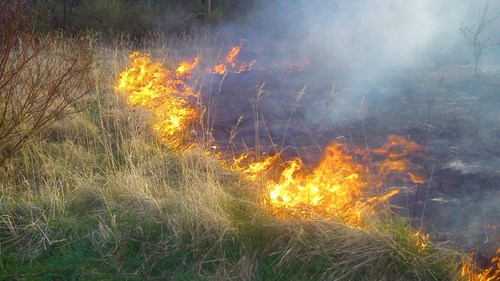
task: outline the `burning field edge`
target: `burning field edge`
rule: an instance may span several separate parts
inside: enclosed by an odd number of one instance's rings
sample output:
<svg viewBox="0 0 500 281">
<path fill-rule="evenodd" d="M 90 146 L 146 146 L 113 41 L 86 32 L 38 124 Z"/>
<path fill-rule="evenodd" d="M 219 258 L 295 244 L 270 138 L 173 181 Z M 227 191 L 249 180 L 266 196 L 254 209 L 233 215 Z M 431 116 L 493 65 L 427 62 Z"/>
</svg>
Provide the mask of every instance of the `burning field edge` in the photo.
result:
<svg viewBox="0 0 500 281">
<path fill-rule="evenodd" d="M 300 158 L 286 158 L 279 149 L 272 153 L 263 153 L 257 148 L 231 153 L 223 150 L 212 132 L 216 121 L 210 118 L 212 101 L 203 99 L 203 79 L 213 74 L 222 84 L 228 72 L 239 73 L 251 70 L 256 61 L 238 62 L 238 49 L 241 45 L 230 46 L 223 61 L 209 66 L 199 57 L 181 62 L 172 61 L 161 63 L 148 54 L 98 46 L 99 55 L 92 73 L 92 87 L 96 91 L 75 105 L 76 112 L 52 127 L 46 135 L 37 136 L 1 169 L 0 264 L 3 278 L 9 280 L 86 279 L 249 280 L 494 280 L 499 276 L 497 258 L 485 269 L 476 264 L 473 256 L 459 252 L 452 246 L 431 242 L 428 236 L 391 212 L 389 199 L 399 190 L 386 187 L 389 180 L 410 185 L 421 184 L 426 181 L 416 172 L 409 159 L 423 148 L 415 142 L 393 135 L 379 148 L 361 147 L 333 141 L 315 166 L 305 165 Z M 171 69 L 165 65 L 179 65 Z"/>
</svg>

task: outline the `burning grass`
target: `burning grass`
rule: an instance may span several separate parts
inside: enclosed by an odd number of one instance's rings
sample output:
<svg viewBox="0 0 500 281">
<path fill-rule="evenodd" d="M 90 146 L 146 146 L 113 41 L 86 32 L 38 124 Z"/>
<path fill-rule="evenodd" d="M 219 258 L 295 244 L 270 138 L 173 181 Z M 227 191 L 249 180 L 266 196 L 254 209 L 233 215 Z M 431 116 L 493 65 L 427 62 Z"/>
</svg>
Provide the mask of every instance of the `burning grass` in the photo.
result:
<svg viewBox="0 0 500 281">
<path fill-rule="evenodd" d="M 379 193 L 382 189 L 385 181 L 396 174 L 412 174 L 407 171 L 407 163 L 404 158 L 419 149 L 417 144 L 400 137 L 392 135 L 384 146 L 376 150 L 366 150 L 356 147 L 350 148 L 344 143 L 334 142 L 325 148 L 322 158 L 313 170 L 305 173 L 301 171 L 304 167 L 298 159 L 289 162 L 282 173 L 278 181 L 270 181 L 267 185 L 269 195 L 267 202 L 273 210 L 279 217 L 297 216 L 309 218 L 337 219 L 352 225 L 361 226 L 366 223 L 367 218 L 375 216 L 377 206 L 385 203 L 399 191 L 395 189 L 385 191 L 380 195 L 370 195 L 370 191 L 374 192 L 373 187 L 378 187 Z M 370 154 L 382 156 L 383 160 L 375 162 L 369 156 Z M 422 182 L 418 177 L 412 176 L 404 179 L 408 181 L 412 180 Z M 355 155 L 349 154 L 349 150 L 353 150 Z"/>
<path fill-rule="evenodd" d="M 282 218 L 293 217 L 334 219 L 358 226 L 362 226 L 366 218 L 374 216 L 376 206 L 385 202 L 398 192 L 395 189 L 381 192 L 385 181 L 395 174 L 406 173 L 413 182 L 421 183 L 424 181 L 408 171 L 406 158 L 415 153 L 419 148 L 417 144 L 392 134 L 385 145 L 377 149 L 362 149 L 358 147 L 349 148 L 345 143 L 335 142 L 325 148 L 323 158 L 310 173 L 304 173 L 300 158 L 290 161 L 283 170 L 278 181 L 268 180 L 264 203 L 272 213 Z M 200 114 L 186 101 L 189 96 L 200 95 L 200 92 L 195 94 L 189 84 L 192 69 L 198 64 L 199 58 L 195 58 L 192 63 L 185 61 L 181 62 L 175 72 L 162 67 L 159 63 L 152 63 L 148 55 L 134 52 L 129 56 L 130 64 L 121 74 L 116 88 L 127 96 L 127 104 L 134 106 L 141 106 L 152 112 L 155 120 L 152 126 L 164 143 L 174 147 L 182 143 L 188 130 L 188 122 Z M 247 163 L 246 168 L 242 163 L 249 155 L 245 153 L 237 157 L 231 164 L 232 169 L 244 173 L 246 178 L 255 180 L 262 177 L 262 172 L 270 168 L 277 159 L 278 155 L 268 157 L 262 161 Z M 236 68 L 238 54 L 241 46 L 235 46 L 229 52 L 224 65 L 230 65 L 236 73 L 242 72 L 243 67 Z M 372 187 L 378 188 L 380 195 L 368 195 Z M 371 155 L 377 156 L 382 159 L 373 163 Z M 188 149 L 190 144 L 184 147 L 178 147 L 181 151 Z M 351 157 L 349 150 L 355 155 Z M 216 65 L 211 71 L 221 65 Z M 360 158 L 359 162 L 353 159 Z"/>
<path fill-rule="evenodd" d="M 183 125 L 194 121 L 197 113 L 181 115 L 179 124 L 166 117 L 177 113 L 176 105 L 193 109 L 188 101 L 194 92 L 186 83 L 189 71 L 197 61 L 183 63 L 174 71 L 170 71 L 143 54 L 134 53 L 130 58 L 134 64 L 123 75 L 122 66 L 127 64 L 125 52 L 115 49 L 111 55 L 99 57 L 115 59 L 99 61 L 99 65 L 108 65 L 93 72 L 96 92 L 86 100 L 85 110 L 64 120 L 45 137 L 41 136 L 31 142 L 0 170 L 1 195 L 0 200 L 0 262 L 3 278 L 39 280 L 56 279 L 91 279 L 240 280 L 462 280 L 460 268 L 464 255 L 429 241 L 428 237 L 414 230 L 404 221 L 385 214 L 368 227 L 354 227 L 374 212 L 372 200 L 384 202 L 391 193 L 378 194 L 384 187 L 379 179 L 400 175 L 411 182 L 420 180 L 393 163 L 405 164 L 404 158 L 418 146 L 404 139 L 390 137 L 387 144 L 376 150 L 365 150 L 336 143 L 327 148 L 324 158 L 311 172 L 296 159 L 283 167 L 282 177 L 259 184 L 265 171 L 280 163 L 279 155 L 268 158 L 262 163 L 243 156 L 229 165 L 196 148 L 187 149 L 181 146 L 186 133 Z M 117 88 L 125 91 L 125 98 L 134 108 L 122 103 L 112 84 L 115 77 L 128 83 L 119 83 Z M 365 166 L 368 153 L 381 159 L 371 162 L 372 168 L 369 172 Z M 317 210 L 307 215 L 290 216 L 292 211 L 301 214 L 310 209 Z M 328 197 L 333 188 L 344 197 Z M 374 197 L 369 197 L 365 189 L 374 188 Z M 340 210 L 346 210 L 343 216 L 332 216 Z M 334 209 L 323 208 L 323 204 L 333 204 Z M 144 71 L 145 67 L 155 70 L 151 73 Z M 98 49 L 104 54 L 110 49 Z M 340 165 L 342 169 L 330 169 Z"/>
<path fill-rule="evenodd" d="M 191 71 L 198 63 L 197 58 L 192 62 L 185 61 L 181 62 L 175 71 L 170 71 L 162 66 L 160 63 L 151 61 L 148 54 L 134 52 L 128 56 L 131 60 L 130 66 L 122 72 L 116 86 L 119 91 L 126 93 L 126 99 L 128 104 L 134 106 L 139 106 L 148 109 L 153 113 L 154 119 L 152 127 L 165 144 L 172 146 L 179 146 L 187 133 L 188 126 L 196 117 L 196 110 L 188 103 L 187 98 L 194 96 L 193 89 L 184 81 L 189 78 Z"/>
<path fill-rule="evenodd" d="M 461 271 L 461 275 L 468 281 L 491 281 L 500 280 L 500 248 L 496 250 L 496 255 L 491 259 L 489 268 L 483 269 L 479 269 L 475 268 L 474 264 L 473 255 L 470 255 L 470 258 L 464 261 L 462 267 Z"/>
<path fill-rule="evenodd" d="M 243 41 L 238 45 L 232 47 L 227 54 L 223 62 L 217 64 L 208 70 L 210 72 L 222 75 L 226 74 L 228 71 L 236 73 L 239 73 L 251 70 L 255 64 L 257 60 L 253 60 L 248 62 L 241 62 L 238 60 L 238 56 L 241 51 L 242 46 L 244 42 Z"/>
</svg>

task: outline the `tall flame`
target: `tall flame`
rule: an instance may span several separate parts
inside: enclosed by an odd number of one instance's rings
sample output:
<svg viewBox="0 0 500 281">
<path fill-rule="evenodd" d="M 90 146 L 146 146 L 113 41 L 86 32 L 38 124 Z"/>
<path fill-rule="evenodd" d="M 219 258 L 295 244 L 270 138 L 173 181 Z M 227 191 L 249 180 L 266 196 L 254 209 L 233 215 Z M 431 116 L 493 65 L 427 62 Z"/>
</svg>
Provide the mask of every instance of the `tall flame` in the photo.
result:
<svg viewBox="0 0 500 281">
<path fill-rule="evenodd" d="M 125 94 L 129 105 L 142 107 L 151 111 L 153 115 L 153 129 L 165 143 L 174 146 L 179 145 L 186 134 L 186 128 L 188 124 L 193 121 L 197 114 L 196 110 L 188 103 L 187 98 L 194 95 L 194 91 L 186 82 L 190 75 L 192 70 L 199 63 L 197 58 L 192 62 L 185 61 L 180 63 L 175 72 L 170 71 L 157 62 L 152 62 L 148 54 L 134 52 L 128 57 L 131 61 L 129 66 L 122 72 L 116 86 L 117 90 Z"/>
<path fill-rule="evenodd" d="M 369 195 L 377 187 L 381 187 L 385 178 L 389 175 L 395 174 L 404 175 L 407 169 L 406 157 L 408 153 L 416 151 L 419 147 L 415 143 L 396 136 L 390 136 L 388 142 L 378 150 L 369 151 L 358 148 L 354 149 L 355 155 L 348 154 L 349 148 L 345 143 L 335 142 L 326 147 L 321 160 L 311 172 L 306 171 L 300 159 L 291 160 L 283 171 L 278 181 L 270 180 L 267 185 L 268 195 L 265 200 L 273 212 L 280 217 L 284 218 L 292 216 L 305 218 L 318 217 L 329 219 L 337 219 L 353 225 L 360 225 L 365 217 L 374 213 L 376 206 L 386 201 L 397 193 L 396 188 L 379 195 Z M 392 155 L 387 159 L 373 163 L 364 162 L 369 154 L 374 153 Z M 413 176 L 415 180 L 422 181 L 419 177 Z"/>
</svg>

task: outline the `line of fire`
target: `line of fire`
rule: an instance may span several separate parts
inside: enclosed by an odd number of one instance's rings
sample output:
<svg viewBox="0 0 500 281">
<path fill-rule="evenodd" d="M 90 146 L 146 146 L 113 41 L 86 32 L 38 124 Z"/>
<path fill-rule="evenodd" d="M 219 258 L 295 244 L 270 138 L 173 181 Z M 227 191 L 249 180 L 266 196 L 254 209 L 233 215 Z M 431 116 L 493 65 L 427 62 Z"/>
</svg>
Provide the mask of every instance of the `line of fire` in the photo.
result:
<svg viewBox="0 0 500 281">
<path fill-rule="evenodd" d="M 243 117 L 237 118 L 233 124 L 220 125 L 213 112 L 224 108 L 215 108 L 217 93 L 210 93 L 200 80 L 216 81 L 219 89 L 228 76 L 236 77 L 252 71 L 260 73 L 255 78 L 255 96 L 248 97 L 254 114 L 253 126 L 259 125 L 266 127 L 266 118 L 259 109 L 259 104 L 265 102 L 263 96 L 265 85 L 258 77 L 274 71 L 289 73 L 300 72 L 310 64 L 305 60 L 276 68 L 256 68 L 256 58 L 240 59 L 243 42 L 226 50 L 226 55 L 211 65 L 197 57 L 180 62 L 176 69 L 169 69 L 146 53 L 134 52 L 129 55 L 129 64 L 120 75 L 115 87 L 129 105 L 147 110 L 151 116 L 151 128 L 165 145 L 175 150 L 184 150 L 202 146 L 204 150 L 232 170 L 242 174 L 245 179 L 258 185 L 262 194 L 260 202 L 262 210 L 283 220 L 299 218 L 314 220 L 319 219 L 339 221 L 356 228 L 369 228 L 378 215 L 391 210 L 391 200 L 404 189 L 419 189 L 432 179 L 419 168 L 418 161 L 426 152 L 426 146 L 406 137 L 393 134 L 387 136 L 386 141 L 375 148 L 352 143 L 346 138 L 331 139 L 328 145 L 317 148 L 314 157 L 302 155 L 296 146 L 293 154 L 288 146 L 277 142 L 261 146 L 254 131 L 254 148 L 234 145 L 233 141 L 239 132 Z M 487 268 L 479 268 L 473 262 L 473 256 L 462 265 L 462 275 L 473 281 L 500 280 L 500 247 Z M 429 242 L 429 235 L 419 231 L 414 233 L 417 247 L 424 251 Z"/>
</svg>

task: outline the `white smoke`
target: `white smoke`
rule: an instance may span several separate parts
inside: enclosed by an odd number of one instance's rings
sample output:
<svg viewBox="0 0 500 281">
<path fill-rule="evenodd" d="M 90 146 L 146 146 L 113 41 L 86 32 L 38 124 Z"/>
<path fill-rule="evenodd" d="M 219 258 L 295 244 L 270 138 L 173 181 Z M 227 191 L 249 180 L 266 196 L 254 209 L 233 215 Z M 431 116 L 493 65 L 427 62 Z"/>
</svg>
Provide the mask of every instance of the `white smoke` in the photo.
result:
<svg viewBox="0 0 500 281">
<path fill-rule="evenodd" d="M 370 76 L 383 76 L 386 71 L 429 64 L 457 62 L 464 63 L 472 61 L 469 48 L 459 31 L 462 22 L 467 25 L 477 25 L 479 11 L 483 9 L 485 1 L 471 0 L 463 0 L 459 1 L 445 0 L 436 1 L 432 0 L 360 0 L 356 1 L 342 0 L 320 0 L 296 1 L 268 1 L 256 15 L 250 18 L 250 22 L 258 27 L 257 35 L 253 40 L 265 45 L 263 48 L 273 49 L 282 54 L 299 52 L 304 56 L 317 56 L 320 61 L 341 67 L 352 72 Z M 492 24 L 481 34 L 484 39 L 489 38 L 493 41 L 500 41 L 500 19 Z M 488 16 L 492 17 L 500 11 L 500 0 L 492 0 L 489 5 Z"/>
<path fill-rule="evenodd" d="M 389 83 L 398 83 L 400 78 L 409 79 L 423 73 L 455 67 L 463 67 L 473 63 L 472 52 L 459 30 L 462 23 L 469 26 L 477 25 L 479 13 L 484 7 L 485 1 L 471 0 L 405 0 L 357 0 L 286 0 L 282 1 L 267 1 L 255 15 L 249 17 L 249 25 L 254 31 L 248 40 L 263 56 L 260 60 L 269 63 L 281 56 L 292 61 L 297 58 L 307 58 L 311 60 L 310 85 L 321 78 L 324 84 L 331 84 L 338 81 L 336 105 L 329 108 L 312 108 L 310 119 L 335 120 L 359 108 L 362 101 L 381 101 L 391 94 L 383 88 Z M 481 35 L 482 39 L 491 38 L 492 41 L 500 41 L 500 18 L 487 27 Z M 500 47 L 486 50 L 481 61 L 483 65 L 500 64 Z M 500 11 L 500 0 L 491 0 L 488 9 L 488 19 Z M 330 92 L 328 88 L 321 92 L 308 92 L 317 100 L 326 99 Z"/>
</svg>

